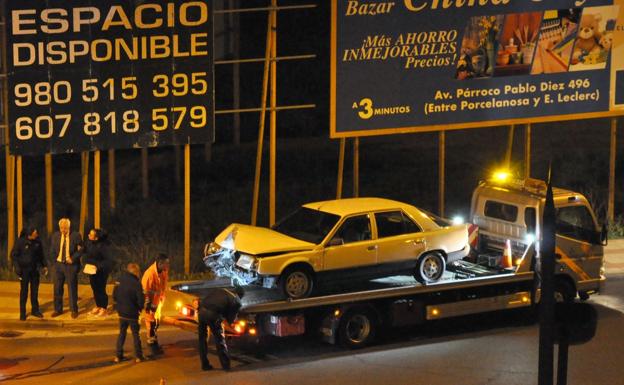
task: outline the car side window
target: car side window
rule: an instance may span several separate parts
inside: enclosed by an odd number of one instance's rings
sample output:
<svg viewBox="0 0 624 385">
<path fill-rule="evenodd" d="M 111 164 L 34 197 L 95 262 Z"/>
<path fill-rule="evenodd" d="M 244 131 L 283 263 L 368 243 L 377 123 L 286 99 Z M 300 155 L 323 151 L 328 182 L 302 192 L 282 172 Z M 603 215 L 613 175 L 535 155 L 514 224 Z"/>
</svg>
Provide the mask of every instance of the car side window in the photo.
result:
<svg viewBox="0 0 624 385">
<path fill-rule="evenodd" d="M 371 228 L 369 216 L 365 214 L 366 215 L 360 215 L 347 218 L 337 231 L 332 239 L 341 238 L 345 244 L 372 239 Z"/>
<path fill-rule="evenodd" d="M 556 232 L 557 234 L 592 243 L 599 243 L 599 234 L 596 230 L 593 218 L 588 210 L 585 206 L 568 206 L 559 208 L 556 211 Z"/>
<path fill-rule="evenodd" d="M 488 200 L 485 204 L 484 213 L 486 217 L 493 218 L 509 222 L 516 222 L 518 214 L 518 208 L 517 206 L 495 201 Z"/>
<path fill-rule="evenodd" d="M 408 217 L 401 211 L 393 211 L 389 212 L 374 213 L 377 226 L 378 237 L 381 238 L 417 232 L 421 231 L 419 227 Z"/>
</svg>

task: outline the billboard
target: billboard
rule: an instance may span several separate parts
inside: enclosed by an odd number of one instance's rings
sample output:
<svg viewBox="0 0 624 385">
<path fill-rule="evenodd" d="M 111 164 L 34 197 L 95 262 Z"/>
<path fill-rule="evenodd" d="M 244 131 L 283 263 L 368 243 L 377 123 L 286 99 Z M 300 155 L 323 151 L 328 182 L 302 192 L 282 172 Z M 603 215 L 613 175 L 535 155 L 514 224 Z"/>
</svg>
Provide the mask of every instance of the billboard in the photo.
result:
<svg viewBox="0 0 624 385">
<path fill-rule="evenodd" d="M 211 1 L 180 1 L 172 2 L 157 0 L 104 1 L 86 0 L 21 0 L 5 2 L 7 64 L 9 107 L 10 152 L 19 155 L 72 152 L 118 148 L 137 148 L 213 141 L 214 135 L 213 16 Z"/>
<path fill-rule="evenodd" d="M 610 116 L 624 114 L 624 0 L 402 0 L 398 1 L 332 0 L 330 137 L 344 137 L 454 129 Z"/>
</svg>

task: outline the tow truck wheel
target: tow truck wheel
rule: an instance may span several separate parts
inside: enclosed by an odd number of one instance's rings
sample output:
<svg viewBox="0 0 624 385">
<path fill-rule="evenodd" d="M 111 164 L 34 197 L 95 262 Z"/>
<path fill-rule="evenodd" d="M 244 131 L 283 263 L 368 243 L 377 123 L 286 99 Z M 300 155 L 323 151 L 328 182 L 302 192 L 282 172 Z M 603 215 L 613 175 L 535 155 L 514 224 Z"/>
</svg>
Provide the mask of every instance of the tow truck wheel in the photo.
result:
<svg viewBox="0 0 624 385">
<path fill-rule="evenodd" d="M 313 279 L 309 270 L 304 267 L 296 266 L 292 266 L 284 270 L 280 277 L 280 287 L 283 293 L 287 298 L 296 299 L 306 298 L 311 294 L 313 287 Z"/>
<path fill-rule="evenodd" d="M 432 283 L 438 281 L 442 276 L 445 270 L 445 261 L 442 255 L 436 251 L 432 253 L 427 253 L 419 259 L 416 267 L 414 276 L 416 280 L 422 284 Z"/>
<path fill-rule="evenodd" d="M 554 294 L 556 302 L 564 302 L 568 303 L 573 302 L 576 296 L 576 292 L 573 286 L 568 282 L 561 279 L 557 279 L 555 286 L 555 290 Z"/>
<path fill-rule="evenodd" d="M 353 349 L 362 348 L 372 343 L 376 335 L 377 329 L 377 322 L 373 313 L 373 312 L 365 308 L 355 308 L 348 311 L 341 318 L 338 330 L 339 341 L 342 346 Z"/>
</svg>

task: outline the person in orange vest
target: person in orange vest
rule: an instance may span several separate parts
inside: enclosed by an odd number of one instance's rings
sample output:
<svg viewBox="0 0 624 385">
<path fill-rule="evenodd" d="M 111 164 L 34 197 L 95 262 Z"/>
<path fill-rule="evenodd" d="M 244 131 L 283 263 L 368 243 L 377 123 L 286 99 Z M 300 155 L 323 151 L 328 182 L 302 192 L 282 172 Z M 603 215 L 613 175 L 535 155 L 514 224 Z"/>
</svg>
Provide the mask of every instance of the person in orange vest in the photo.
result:
<svg viewBox="0 0 624 385">
<path fill-rule="evenodd" d="M 155 356 L 163 353 L 162 349 L 158 343 L 156 332 L 158 328 L 159 321 L 156 317 L 156 312 L 160 304 L 164 302 L 165 296 L 165 290 L 167 285 L 170 262 L 169 258 L 166 254 L 160 253 L 157 257 L 155 262 L 144 272 L 141 282 L 145 296 L 145 313 L 144 317 L 147 333 L 147 343 L 153 356 Z"/>
</svg>

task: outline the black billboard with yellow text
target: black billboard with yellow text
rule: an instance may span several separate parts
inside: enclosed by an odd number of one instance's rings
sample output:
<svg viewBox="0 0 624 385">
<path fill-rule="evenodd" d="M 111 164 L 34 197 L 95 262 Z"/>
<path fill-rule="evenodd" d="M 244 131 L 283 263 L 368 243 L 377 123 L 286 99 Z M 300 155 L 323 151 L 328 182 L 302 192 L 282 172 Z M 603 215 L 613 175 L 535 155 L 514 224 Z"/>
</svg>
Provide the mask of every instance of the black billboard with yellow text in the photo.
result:
<svg viewBox="0 0 624 385">
<path fill-rule="evenodd" d="M 61 153 L 116 148 L 133 148 L 208 142 L 214 140 L 213 21 L 211 1 L 181 1 L 171 2 L 156 0 L 143 1 L 45 0 L 6 1 L 6 35 L 10 145 L 13 154 Z"/>
</svg>

